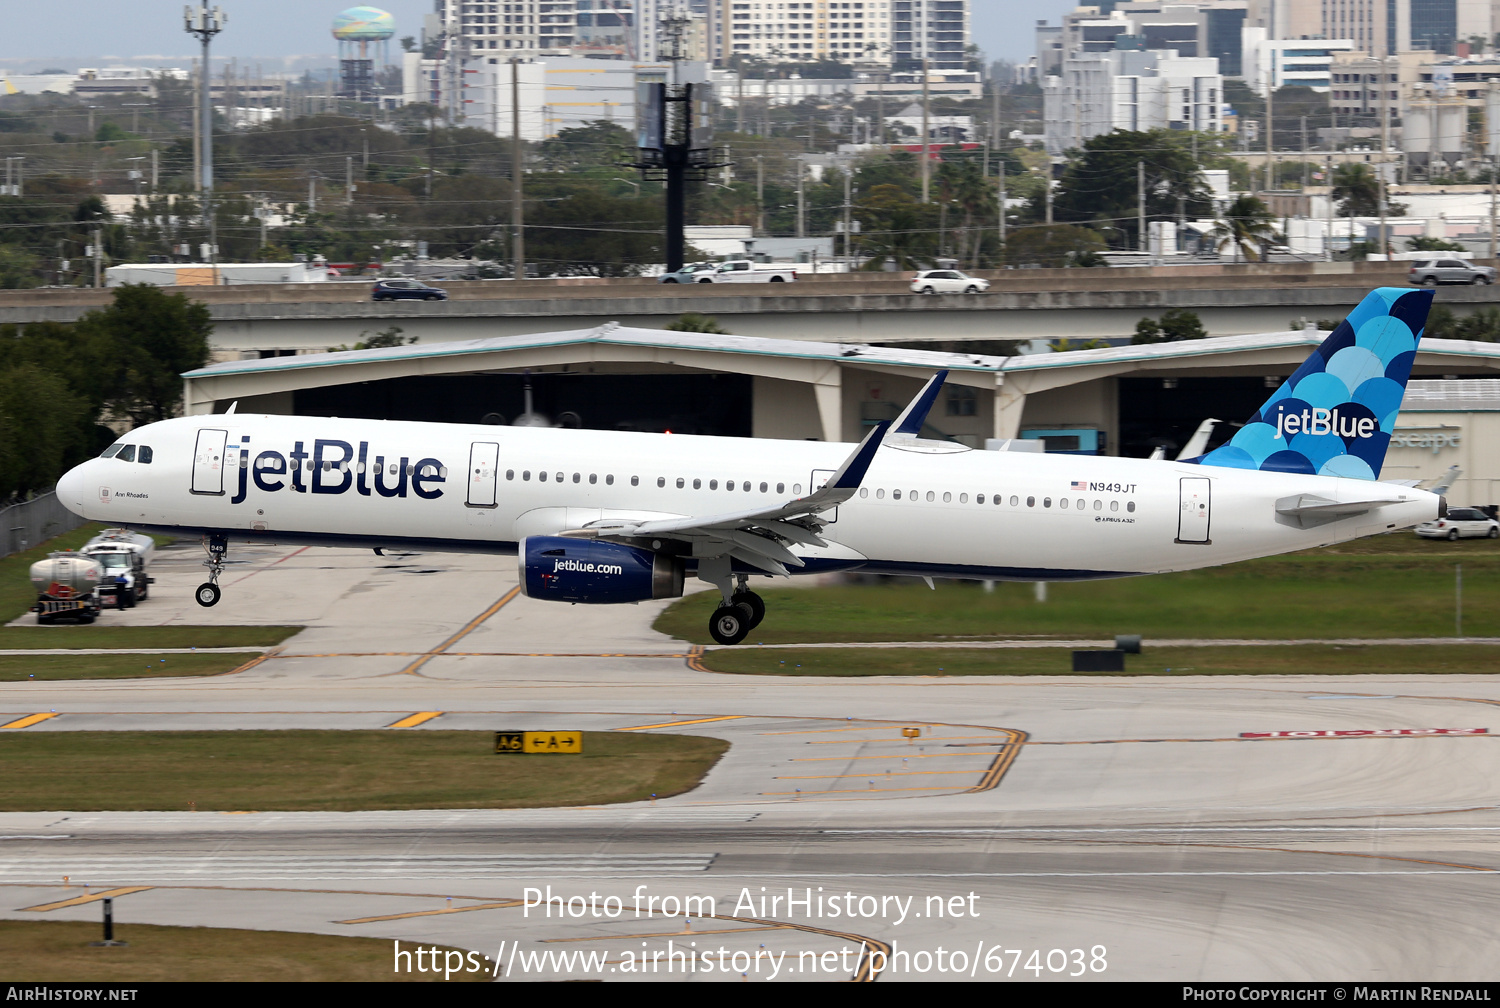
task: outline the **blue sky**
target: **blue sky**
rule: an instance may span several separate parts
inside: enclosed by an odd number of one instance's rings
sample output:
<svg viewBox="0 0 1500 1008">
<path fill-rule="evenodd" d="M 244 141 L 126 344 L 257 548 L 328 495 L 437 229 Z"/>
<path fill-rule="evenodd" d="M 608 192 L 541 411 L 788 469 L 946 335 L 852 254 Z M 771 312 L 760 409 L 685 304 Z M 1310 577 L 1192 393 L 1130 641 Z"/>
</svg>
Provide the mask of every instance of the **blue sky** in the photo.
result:
<svg viewBox="0 0 1500 1008">
<path fill-rule="evenodd" d="M 182 29 L 183 0 L 49 0 L 45 3 L 7 3 L 5 34 L 0 39 L 0 70 L 49 58 L 87 60 L 110 58 L 125 62 L 180 63 L 191 57 L 197 46 Z M 227 30 L 215 40 L 215 54 L 268 61 L 336 52 L 328 29 L 333 15 L 351 4 L 309 2 L 305 0 L 218 0 L 231 18 Z M 1032 50 L 1032 27 L 1036 18 L 1056 19 L 1075 4 L 1070 0 L 971 0 L 973 39 L 992 58 L 1025 59 Z M 378 0 L 373 4 L 395 15 L 398 36 L 419 34 L 422 15 L 432 10 L 431 0 Z"/>
</svg>

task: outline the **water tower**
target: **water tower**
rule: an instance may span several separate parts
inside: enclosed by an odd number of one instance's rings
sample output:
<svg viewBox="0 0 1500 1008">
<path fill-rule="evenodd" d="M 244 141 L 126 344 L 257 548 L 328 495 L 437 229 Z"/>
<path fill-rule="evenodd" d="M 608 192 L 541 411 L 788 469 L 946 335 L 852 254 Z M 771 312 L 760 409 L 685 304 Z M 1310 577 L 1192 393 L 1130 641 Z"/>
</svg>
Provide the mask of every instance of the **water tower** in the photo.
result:
<svg viewBox="0 0 1500 1008">
<path fill-rule="evenodd" d="M 388 63 L 388 41 L 394 34 L 394 18 L 389 12 L 368 6 L 358 6 L 343 11 L 333 19 L 332 34 L 339 44 L 340 70 L 340 96 L 361 101 L 372 101 L 376 99 L 375 62 L 377 58 L 382 68 Z"/>
</svg>

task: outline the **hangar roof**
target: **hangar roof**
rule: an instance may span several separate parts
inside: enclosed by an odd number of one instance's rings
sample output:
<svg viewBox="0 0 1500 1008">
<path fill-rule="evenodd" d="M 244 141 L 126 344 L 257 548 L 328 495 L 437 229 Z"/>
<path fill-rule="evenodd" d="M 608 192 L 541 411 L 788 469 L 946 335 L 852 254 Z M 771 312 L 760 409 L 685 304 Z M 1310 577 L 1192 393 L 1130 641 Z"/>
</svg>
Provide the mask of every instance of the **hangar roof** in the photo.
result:
<svg viewBox="0 0 1500 1008">
<path fill-rule="evenodd" d="M 850 344 L 722 335 L 625 327 L 611 323 L 591 329 L 351 351 L 342 351 L 220 363 L 184 373 L 186 380 L 375 362 L 437 360 L 508 351 L 536 350 L 588 344 L 726 353 L 934 369 L 995 372 L 1015 358 Z M 455 360 L 456 370 L 464 367 Z"/>
</svg>

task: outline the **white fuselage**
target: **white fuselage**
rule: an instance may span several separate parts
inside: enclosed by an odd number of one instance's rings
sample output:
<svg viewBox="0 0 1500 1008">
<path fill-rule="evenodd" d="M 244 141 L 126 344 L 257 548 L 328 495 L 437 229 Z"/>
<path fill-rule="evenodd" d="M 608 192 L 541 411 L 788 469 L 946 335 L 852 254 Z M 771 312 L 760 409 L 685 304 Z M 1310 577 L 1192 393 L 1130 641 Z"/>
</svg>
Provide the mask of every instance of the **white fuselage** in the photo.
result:
<svg viewBox="0 0 1500 1008">
<path fill-rule="evenodd" d="M 555 534 L 602 518 L 707 517 L 790 500 L 810 494 L 848 456 L 852 446 L 817 442 L 285 416 L 231 414 L 175 419 L 138 428 L 121 441 L 151 448 L 151 464 L 98 457 L 71 470 L 57 486 L 63 504 L 86 518 L 150 530 L 364 546 L 512 553 L 526 536 Z M 1066 580 L 1192 569 L 1321 545 L 1416 524 L 1436 517 L 1440 498 L 1424 491 L 1354 480 L 1122 458 L 886 446 L 879 449 L 855 497 L 840 506 L 824 533 L 830 548 L 793 547 L 809 564 L 793 573 L 853 567 L 879 573 L 1025 580 Z M 1376 486 L 1398 501 L 1306 529 L 1278 514 L 1277 502 L 1298 494 L 1358 500 Z"/>
</svg>

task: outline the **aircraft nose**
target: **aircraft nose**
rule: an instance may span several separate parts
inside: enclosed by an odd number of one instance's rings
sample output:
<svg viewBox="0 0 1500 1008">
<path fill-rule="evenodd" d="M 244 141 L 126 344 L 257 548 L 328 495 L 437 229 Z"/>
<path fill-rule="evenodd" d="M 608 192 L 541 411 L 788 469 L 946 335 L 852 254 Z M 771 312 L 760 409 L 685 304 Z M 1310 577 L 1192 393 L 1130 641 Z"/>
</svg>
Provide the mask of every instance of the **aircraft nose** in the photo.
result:
<svg viewBox="0 0 1500 1008">
<path fill-rule="evenodd" d="M 91 481 L 90 470 L 96 460 L 89 460 L 71 469 L 58 480 L 56 487 L 56 493 L 60 503 L 74 513 L 86 518 L 84 511 L 85 502 L 90 499 L 90 487 Z"/>
</svg>

